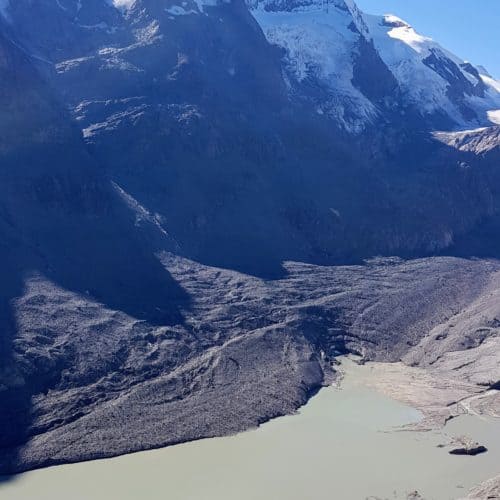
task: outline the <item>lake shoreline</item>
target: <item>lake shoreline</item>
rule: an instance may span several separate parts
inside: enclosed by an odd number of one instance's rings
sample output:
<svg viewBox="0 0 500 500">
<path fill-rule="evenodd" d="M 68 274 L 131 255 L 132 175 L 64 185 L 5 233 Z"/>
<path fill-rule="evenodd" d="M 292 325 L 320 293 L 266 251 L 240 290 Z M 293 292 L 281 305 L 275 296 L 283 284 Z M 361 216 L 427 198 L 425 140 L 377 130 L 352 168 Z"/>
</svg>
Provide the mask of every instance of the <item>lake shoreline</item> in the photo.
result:
<svg viewBox="0 0 500 500">
<path fill-rule="evenodd" d="M 154 484 L 156 493 L 152 490 L 145 498 L 156 499 L 170 476 L 174 482 L 175 498 L 215 499 L 226 500 L 226 490 L 220 490 L 220 473 L 224 470 L 224 480 L 235 487 L 239 484 L 258 489 L 263 498 L 303 500 L 298 494 L 303 483 L 296 479 L 303 475 L 315 484 L 318 499 L 327 498 L 329 484 L 326 480 L 331 466 L 337 474 L 339 492 L 345 500 L 357 500 L 374 495 L 389 494 L 389 490 L 396 489 L 404 500 L 412 492 L 422 492 L 422 498 L 434 498 L 426 495 L 426 489 L 439 492 L 438 498 L 460 498 L 466 496 L 469 489 L 495 475 L 491 462 L 500 455 L 494 445 L 488 457 L 449 457 L 446 449 L 447 433 L 472 428 L 488 435 L 489 427 L 499 423 L 484 423 L 476 416 L 456 419 L 440 429 L 424 431 L 417 426 L 425 416 L 420 410 L 401 403 L 365 384 L 367 377 L 374 381 L 371 363 L 360 365 L 351 360 L 342 360 L 337 383 L 321 390 L 295 414 L 276 418 L 252 430 L 227 437 L 203 439 L 164 448 L 74 464 L 47 468 L 12 476 L 8 482 L 0 482 L 0 496 L 5 490 L 10 500 L 26 498 L 18 495 L 27 490 L 47 491 L 47 499 L 59 498 L 54 489 L 71 488 L 89 474 L 101 488 L 91 496 L 100 500 L 99 492 L 106 490 L 108 482 L 117 474 L 127 482 L 115 498 L 129 500 L 128 491 Z M 437 474 L 433 469 L 428 470 L 430 462 L 445 477 L 449 476 L 454 482 L 469 477 L 455 496 L 443 497 L 443 491 L 449 491 L 438 474 L 426 485 L 425 474 Z M 391 488 L 379 480 L 375 472 L 383 463 L 396 474 Z M 138 483 L 128 484 L 128 474 L 140 478 Z M 365 479 L 366 485 L 356 483 L 360 473 Z M 488 477 L 480 470 L 482 465 L 491 471 Z M 281 488 L 287 481 L 291 484 L 286 493 Z M 252 497 L 240 492 L 242 500 Z M 400 455 L 408 464 L 401 464 Z M 177 477 L 186 479 L 177 484 Z M 273 490 L 273 497 L 264 494 Z M 85 490 L 89 485 L 79 484 Z"/>
</svg>

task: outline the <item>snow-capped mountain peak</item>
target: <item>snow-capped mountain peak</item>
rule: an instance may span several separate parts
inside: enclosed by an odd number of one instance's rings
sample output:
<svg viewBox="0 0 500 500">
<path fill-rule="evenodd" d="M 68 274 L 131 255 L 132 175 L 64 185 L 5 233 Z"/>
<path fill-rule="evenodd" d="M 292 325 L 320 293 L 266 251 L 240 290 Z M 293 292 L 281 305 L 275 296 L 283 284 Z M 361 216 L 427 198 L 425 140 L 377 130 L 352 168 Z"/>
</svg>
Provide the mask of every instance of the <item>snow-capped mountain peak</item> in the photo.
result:
<svg viewBox="0 0 500 500">
<path fill-rule="evenodd" d="M 411 25 L 404 20 L 395 15 L 391 14 L 385 14 L 387 15 L 383 16 L 383 21 L 385 25 L 395 28 L 401 28 L 412 29 Z"/>
<path fill-rule="evenodd" d="M 269 42 L 284 49 L 286 66 L 293 93 L 299 92 L 293 82 L 303 87 L 304 82 L 314 80 L 324 89 L 323 97 L 308 95 L 320 113 L 327 112 L 344 128 L 353 132 L 361 131 L 384 112 L 384 107 L 395 108 L 395 100 L 400 100 L 398 108 L 413 107 L 416 114 L 437 127 L 468 128 L 496 123 L 500 103 L 499 84 L 489 76 L 445 49 L 431 38 L 418 33 L 408 22 L 394 15 L 376 16 L 364 14 L 352 0 L 250 0 L 249 7 L 262 28 Z M 362 67 L 370 67 L 374 64 L 383 73 L 379 60 L 383 63 L 397 83 L 398 93 L 391 84 L 389 75 L 373 77 L 384 80 L 385 96 L 379 90 L 376 101 L 369 95 L 371 88 L 363 88 L 355 74 Z"/>
<path fill-rule="evenodd" d="M 488 124 L 489 112 L 493 109 L 500 108 L 500 93 L 491 82 L 482 77 L 476 68 L 445 49 L 431 38 L 420 34 L 408 23 L 392 14 L 381 17 L 365 15 L 375 47 L 383 60 L 395 76 L 405 96 L 426 115 L 434 114 L 447 116 L 460 128 Z"/>
<path fill-rule="evenodd" d="M 382 25 L 390 29 L 387 31 L 387 35 L 391 38 L 401 41 L 406 44 L 419 54 L 427 53 L 434 44 L 433 40 L 429 37 L 423 36 L 417 33 L 412 26 L 403 20 L 393 15 L 387 15 L 382 18 Z"/>
<path fill-rule="evenodd" d="M 301 101 L 313 113 L 320 115 L 346 131 L 359 133 L 384 121 L 416 119 L 423 128 L 442 129 L 472 129 L 500 122 L 500 85 L 486 71 L 452 54 L 431 38 L 419 33 L 406 21 L 394 15 L 373 16 L 363 13 L 353 0 L 246 0 L 249 11 L 258 22 L 269 44 L 280 48 L 282 56 L 280 70 L 291 101 Z M 137 72 L 141 64 L 135 59 L 126 60 L 132 49 L 142 45 L 151 45 L 151 41 L 177 37 L 188 40 L 191 36 L 185 23 L 194 23 L 196 16 L 216 26 L 225 22 L 225 8 L 230 23 L 234 23 L 232 16 L 236 11 L 244 24 L 248 16 L 239 3 L 222 0 L 63 0 L 0 0 L 0 16 L 8 20 L 14 36 L 16 31 L 21 33 L 23 47 L 36 58 L 55 63 L 58 71 L 105 58 L 104 67 Z M 236 61 L 228 56 L 227 69 L 223 72 L 233 78 Z M 172 50 L 172 60 L 178 60 L 178 51 Z"/>
</svg>

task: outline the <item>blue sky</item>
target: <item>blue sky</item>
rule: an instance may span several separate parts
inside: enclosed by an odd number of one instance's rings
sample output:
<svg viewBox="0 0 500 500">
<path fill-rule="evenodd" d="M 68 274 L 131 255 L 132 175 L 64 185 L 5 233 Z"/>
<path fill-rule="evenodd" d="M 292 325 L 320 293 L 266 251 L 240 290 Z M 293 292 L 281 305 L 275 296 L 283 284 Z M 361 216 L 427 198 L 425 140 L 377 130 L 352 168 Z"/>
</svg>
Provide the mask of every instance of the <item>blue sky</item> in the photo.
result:
<svg viewBox="0 0 500 500">
<path fill-rule="evenodd" d="M 433 38 L 456 55 L 477 65 L 484 65 L 495 78 L 500 79 L 500 0 L 355 0 L 359 7 L 367 13 L 376 14 L 392 13 L 412 24 L 417 31 Z"/>
</svg>

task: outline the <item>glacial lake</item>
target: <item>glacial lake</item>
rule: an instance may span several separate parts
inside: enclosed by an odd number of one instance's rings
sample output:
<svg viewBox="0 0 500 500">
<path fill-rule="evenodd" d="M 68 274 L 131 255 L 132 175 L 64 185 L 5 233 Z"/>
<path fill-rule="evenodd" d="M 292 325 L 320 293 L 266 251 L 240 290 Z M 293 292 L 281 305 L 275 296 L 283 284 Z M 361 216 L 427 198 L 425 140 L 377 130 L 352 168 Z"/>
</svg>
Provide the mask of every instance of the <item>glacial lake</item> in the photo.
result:
<svg viewBox="0 0 500 500">
<path fill-rule="evenodd" d="M 0 500 L 147 500 L 151 499 L 186 500 L 350 500 L 406 498 L 407 493 L 417 490 L 427 500 L 445 500 L 465 497 L 471 487 L 498 474 L 500 470 L 500 420 L 466 415 L 453 420 L 441 431 L 425 432 L 401 431 L 399 426 L 420 420 L 419 412 L 362 385 L 359 381 L 359 367 L 348 366 L 341 390 L 331 387 L 321 390 L 298 414 L 273 420 L 257 429 L 230 437 L 201 440 L 159 450 L 137 453 L 111 459 L 55 467 L 0 479 Z M 448 443 L 450 436 L 466 434 L 488 447 L 488 453 L 473 457 L 453 456 L 437 445 Z"/>
</svg>

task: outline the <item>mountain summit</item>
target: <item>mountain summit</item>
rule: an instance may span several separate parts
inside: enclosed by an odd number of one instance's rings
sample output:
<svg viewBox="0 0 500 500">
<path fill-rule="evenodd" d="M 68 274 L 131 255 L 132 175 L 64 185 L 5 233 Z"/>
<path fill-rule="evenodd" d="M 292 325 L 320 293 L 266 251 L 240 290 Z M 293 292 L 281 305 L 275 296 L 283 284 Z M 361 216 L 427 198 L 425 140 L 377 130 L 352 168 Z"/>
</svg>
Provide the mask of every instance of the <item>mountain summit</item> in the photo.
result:
<svg viewBox="0 0 500 500">
<path fill-rule="evenodd" d="M 393 15 L 373 16 L 362 13 L 352 1 L 336 0 L 280 1 L 264 0 L 257 2 L 249 2 L 249 6 L 271 44 L 280 46 L 285 52 L 284 58 L 287 75 L 298 89 L 305 82 L 315 82 L 314 86 L 324 89 L 325 100 L 310 94 L 310 99 L 316 101 L 318 113 L 326 112 L 353 133 L 374 123 L 395 108 L 401 111 L 411 108 L 431 127 L 474 127 L 496 123 L 495 112 L 500 106 L 500 96 L 497 83 L 474 67 L 444 49 L 430 38 L 420 35 L 406 22 Z"/>
</svg>

